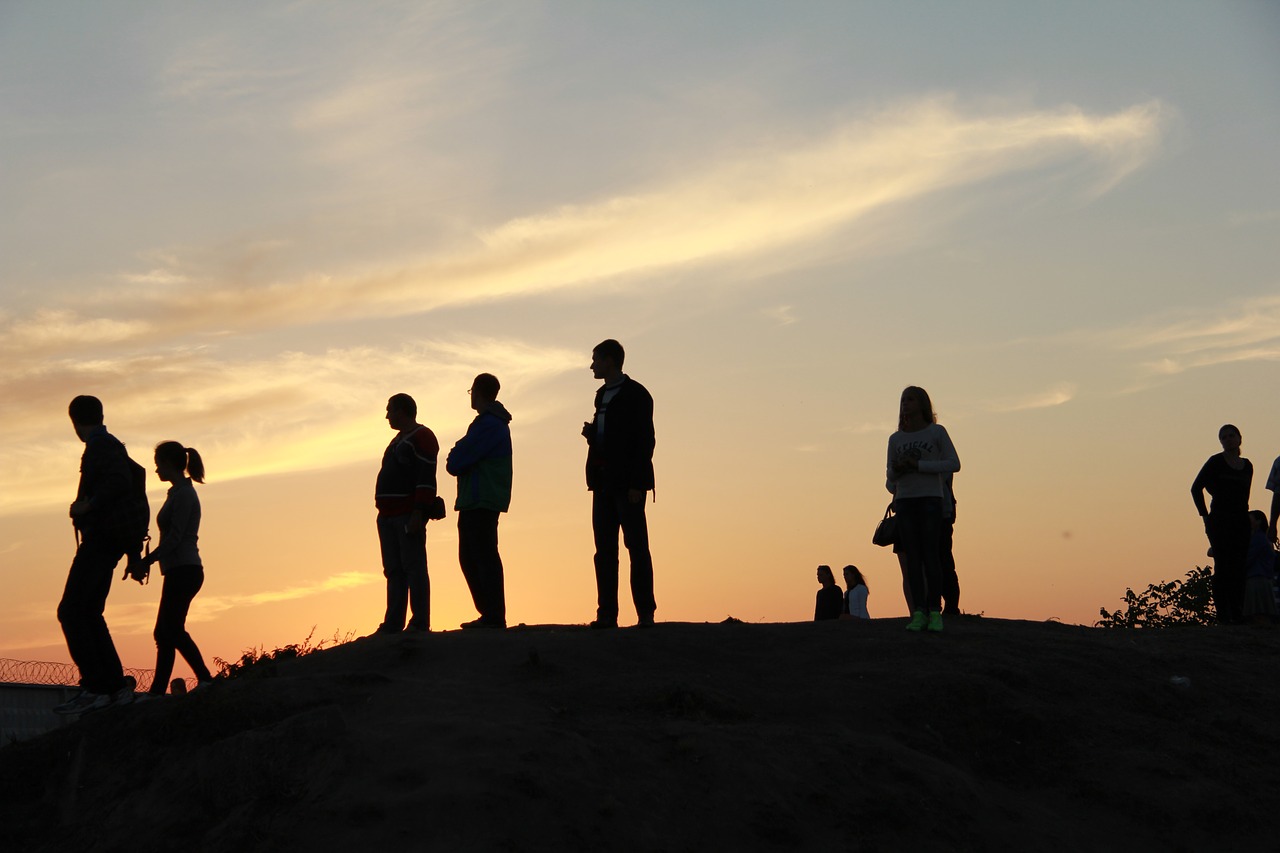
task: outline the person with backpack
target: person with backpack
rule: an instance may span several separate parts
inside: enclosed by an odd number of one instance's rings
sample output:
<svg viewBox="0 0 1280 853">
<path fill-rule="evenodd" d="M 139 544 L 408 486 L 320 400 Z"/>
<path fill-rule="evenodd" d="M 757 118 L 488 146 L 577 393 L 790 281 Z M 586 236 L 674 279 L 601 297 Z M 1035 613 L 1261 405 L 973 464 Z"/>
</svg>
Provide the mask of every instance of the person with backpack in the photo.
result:
<svg viewBox="0 0 1280 853">
<path fill-rule="evenodd" d="M 154 634 L 157 650 L 155 672 L 147 698 L 165 695 L 175 662 L 175 653 L 181 653 L 201 686 L 212 681 L 213 677 L 193 639 L 184 626 L 191 603 L 204 583 L 204 571 L 197 544 L 202 509 L 192 482 L 204 483 L 204 464 L 198 452 L 175 441 L 164 441 L 156 447 L 154 458 L 158 479 L 171 483 L 164 504 L 155 516 L 161 540 L 156 548 L 140 560 L 131 560 L 128 573 L 141 583 L 147 575 L 151 565 L 159 562 L 163 583 Z"/>
<path fill-rule="evenodd" d="M 124 445 L 106 430 L 102 403 L 97 397 L 82 395 L 72 399 L 68 411 L 76 434 L 85 445 L 81 461 L 78 491 L 69 513 L 79 542 L 57 612 L 71 658 L 80 671 L 80 693 L 53 709 L 58 714 L 78 714 L 132 701 L 135 680 L 125 675 L 103 614 L 114 570 L 122 557 L 141 556 L 150 516 L 145 493 L 145 470 L 130 459 Z"/>
</svg>

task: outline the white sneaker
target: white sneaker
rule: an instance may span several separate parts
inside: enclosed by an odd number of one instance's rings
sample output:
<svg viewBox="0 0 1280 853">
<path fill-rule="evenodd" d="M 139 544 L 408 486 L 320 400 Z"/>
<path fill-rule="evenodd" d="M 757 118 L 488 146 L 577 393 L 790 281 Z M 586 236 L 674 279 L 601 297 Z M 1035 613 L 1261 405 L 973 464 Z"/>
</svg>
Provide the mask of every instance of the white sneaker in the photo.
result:
<svg viewBox="0 0 1280 853">
<path fill-rule="evenodd" d="M 53 712 L 60 715 L 75 715 L 103 707 L 110 703 L 110 696 L 103 694 L 96 694 L 82 689 L 81 691 L 69 700 L 54 707 Z"/>
</svg>

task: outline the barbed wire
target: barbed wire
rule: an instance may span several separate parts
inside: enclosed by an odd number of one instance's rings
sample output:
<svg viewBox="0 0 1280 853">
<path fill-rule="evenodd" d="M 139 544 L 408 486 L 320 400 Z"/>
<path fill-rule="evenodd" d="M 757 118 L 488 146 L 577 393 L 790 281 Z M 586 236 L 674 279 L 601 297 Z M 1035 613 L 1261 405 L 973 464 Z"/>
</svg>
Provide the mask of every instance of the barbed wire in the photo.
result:
<svg viewBox="0 0 1280 853">
<path fill-rule="evenodd" d="M 80 679 L 79 669 L 74 665 L 67 663 L 39 661 L 25 661 L 9 659 L 0 659 L 0 683 L 35 685 L 64 686 L 78 686 Z M 136 690 L 144 691 L 149 689 L 154 678 L 154 669 L 124 668 L 124 673 L 135 678 L 137 685 Z"/>
</svg>

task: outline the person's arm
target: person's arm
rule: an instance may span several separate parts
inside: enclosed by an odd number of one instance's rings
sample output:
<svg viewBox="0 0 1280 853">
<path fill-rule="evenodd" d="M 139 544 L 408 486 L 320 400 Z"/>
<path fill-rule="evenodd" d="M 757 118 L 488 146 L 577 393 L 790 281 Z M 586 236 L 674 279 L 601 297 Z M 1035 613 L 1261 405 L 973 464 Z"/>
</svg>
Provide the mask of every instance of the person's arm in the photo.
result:
<svg viewBox="0 0 1280 853">
<path fill-rule="evenodd" d="M 415 432 L 410 438 L 414 461 L 415 475 L 414 508 L 410 514 L 406 527 L 407 532 L 416 535 L 423 535 L 425 530 L 427 506 L 437 494 L 437 485 L 436 474 L 439 445 L 434 433 L 424 426 Z"/>
<path fill-rule="evenodd" d="M 940 425 L 935 425 L 935 437 L 939 450 L 939 459 L 922 459 L 917 461 L 916 468 L 920 473 L 930 473 L 943 474 L 959 472 L 961 466 L 957 452 L 945 428 Z"/>
<path fill-rule="evenodd" d="M 1269 517 L 1268 535 L 1273 543 L 1277 542 L 1277 523 L 1280 518 L 1280 457 L 1274 462 L 1265 485 L 1265 489 L 1272 491 L 1272 496 Z"/>
<path fill-rule="evenodd" d="M 626 442 L 626 457 L 628 492 L 629 499 L 633 504 L 642 502 L 647 491 L 652 487 L 651 476 L 653 455 L 656 445 L 656 432 L 653 417 L 653 397 L 640 385 L 622 391 L 630 390 L 634 397 L 627 406 Z"/>
<path fill-rule="evenodd" d="M 886 458 L 886 479 L 885 484 L 887 491 L 896 495 L 896 486 L 897 474 L 894 469 L 893 458 L 893 442 L 891 436 L 887 445 Z"/>
<path fill-rule="evenodd" d="M 1208 523 L 1208 509 L 1205 502 L 1204 493 L 1212 479 L 1212 456 L 1201 468 L 1191 486 L 1192 498 L 1199 515 Z"/>
<path fill-rule="evenodd" d="M 446 471 L 453 476 L 461 475 L 493 453 L 496 430 L 485 428 L 490 425 L 482 415 L 475 418 L 464 436 L 458 440 L 446 456 Z"/>
</svg>

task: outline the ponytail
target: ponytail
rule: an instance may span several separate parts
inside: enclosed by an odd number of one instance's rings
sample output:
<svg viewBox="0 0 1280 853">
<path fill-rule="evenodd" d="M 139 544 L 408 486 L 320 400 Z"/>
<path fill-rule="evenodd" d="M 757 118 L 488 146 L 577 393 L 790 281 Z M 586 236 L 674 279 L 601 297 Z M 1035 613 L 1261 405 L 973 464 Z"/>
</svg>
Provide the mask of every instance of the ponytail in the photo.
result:
<svg viewBox="0 0 1280 853">
<path fill-rule="evenodd" d="M 155 455 L 158 461 L 162 459 L 171 467 L 181 470 L 187 474 L 196 482 L 203 483 L 205 474 L 204 464 L 200 455 L 194 448 L 185 447 L 176 441 L 167 441 L 159 443 L 155 450 Z"/>
</svg>

